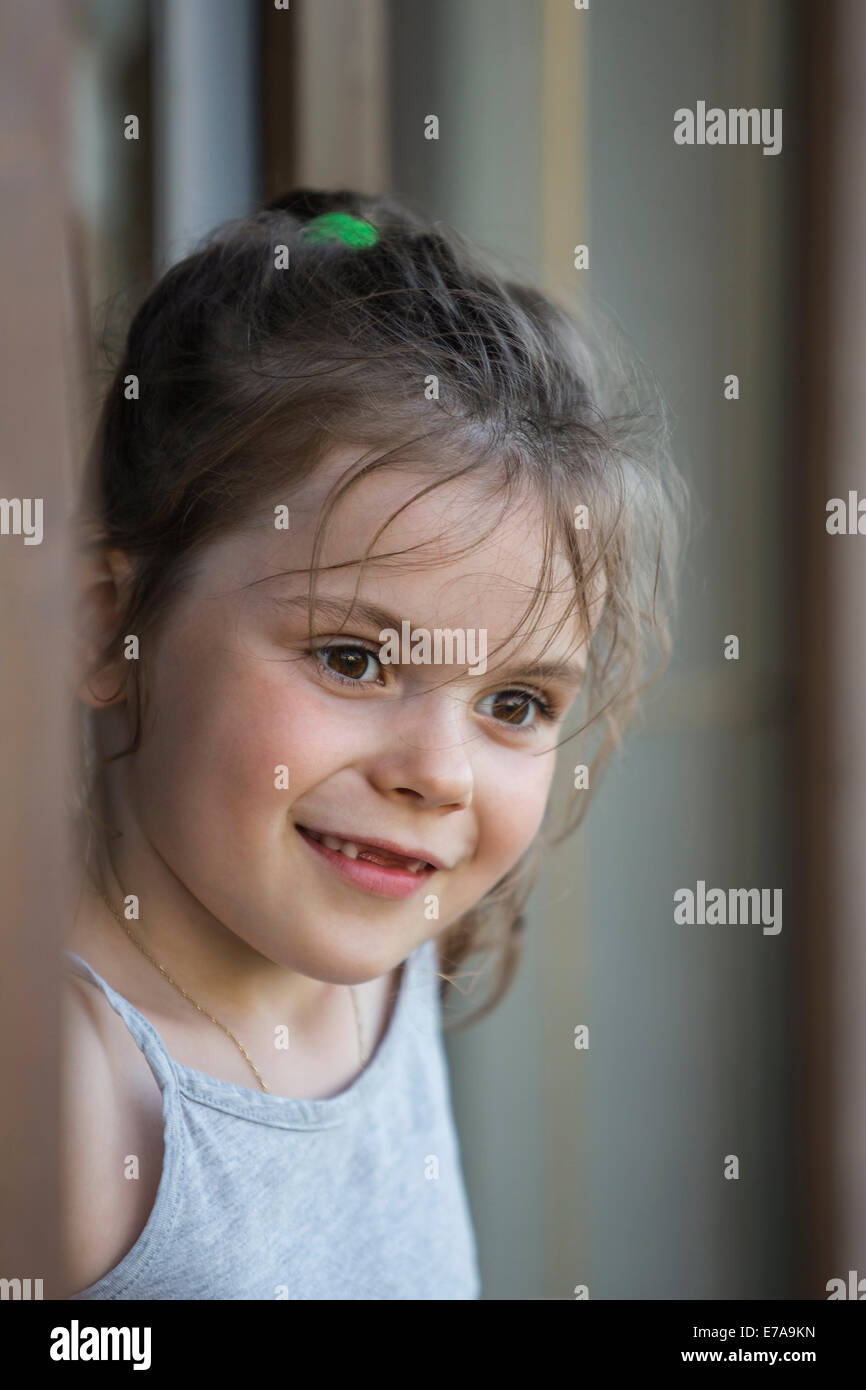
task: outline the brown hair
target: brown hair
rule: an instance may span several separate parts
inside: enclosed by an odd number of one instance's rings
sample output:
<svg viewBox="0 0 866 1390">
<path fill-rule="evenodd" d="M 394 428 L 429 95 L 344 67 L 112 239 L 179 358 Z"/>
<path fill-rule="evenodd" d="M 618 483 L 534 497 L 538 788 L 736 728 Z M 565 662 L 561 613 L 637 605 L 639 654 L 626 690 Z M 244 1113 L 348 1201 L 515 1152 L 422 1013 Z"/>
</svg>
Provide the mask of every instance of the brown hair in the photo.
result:
<svg viewBox="0 0 866 1390">
<path fill-rule="evenodd" d="M 555 545 L 563 547 L 573 563 L 576 613 L 592 639 L 579 709 L 575 756 L 585 761 L 585 739 L 594 738 L 590 786 L 619 740 L 640 692 L 667 663 L 685 489 L 668 450 L 668 427 L 659 391 L 607 322 L 556 304 L 438 221 L 432 224 L 395 197 L 301 190 L 288 193 L 253 215 L 218 227 L 190 256 L 168 269 L 137 310 L 101 411 L 88 463 L 83 514 L 93 544 L 123 551 L 134 563 L 127 604 L 102 661 L 117 659 L 124 634 L 152 632 L 203 546 L 251 520 L 269 498 L 283 501 L 337 443 L 365 444 L 371 454 L 335 489 L 320 522 L 310 576 L 311 619 L 325 523 L 345 488 L 379 468 L 424 462 L 433 476 L 430 487 L 483 470 L 506 506 L 517 490 L 529 488 L 544 502 L 546 561 L 520 627 L 528 629 L 549 591 Z M 499 1003 L 514 976 L 522 950 L 523 911 L 545 845 L 558 842 L 581 822 L 591 793 L 582 790 L 558 836 L 546 822 L 530 849 L 485 898 L 443 933 L 440 949 L 446 979 L 479 950 L 496 967 L 493 986 L 473 1022 Z M 332 210 L 363 218 L 379 230 L 376 244 L 360 248 L 303 239 L 304 223 Z M 145 659 L 130 663 L 126 685 L 136 729 L 125 756 L 139 747 L 148 667 Z M 591 524 L 575 528 L 577 505 L 586 505 Z M 91 776 L 84 802 L 92 809 L 99 768 Z M 288 269 L 276 268 L 276 248 L 288 249 Z M 601 614 L 588 611 L 601 582 Z M 649 674 L 649 648 L 658 651 L 657 669 Z M 130 376 L 138 378 L 139 396 L 127 389 Z"/>
</svg>

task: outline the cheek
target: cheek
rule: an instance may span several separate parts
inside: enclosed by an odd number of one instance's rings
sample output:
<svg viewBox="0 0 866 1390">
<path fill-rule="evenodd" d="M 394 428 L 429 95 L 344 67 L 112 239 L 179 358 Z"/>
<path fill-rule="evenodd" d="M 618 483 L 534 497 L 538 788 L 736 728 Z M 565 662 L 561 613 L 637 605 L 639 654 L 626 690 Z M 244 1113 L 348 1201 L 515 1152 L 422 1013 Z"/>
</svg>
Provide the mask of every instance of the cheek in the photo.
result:
<svg viewBox="0 0 866 1390">
<path fill-rule="evenodd" d="M 136 763 L 136 788 L 150 823 L 157 821 L 188 839 L 191 820 L 214 845 L 261 846 L 269 828 L 279 835 L 291 803 L 329 774 L 327 769 L 351 760 L 354 733 L 350 722 L 329 717 L 328 696 L 309 682 L 294 662 L 259 659 L 217 640 L 186 645 L 182 653 L 165 653 L 152 688 L 153 718 Z M 276 784 L 278 766 L 288 769 L 288 788 Z"/>
<path fill-rule="evenodd" d="M 513 760 L 502 770 L 495 784 L 490 785 L 479 808 L 479 821 L 482 832 L 479 844 L 484 847 L 481 859 L 485 865 L 498 865 L 502 872 L 516 862 L 530 845 L 542 823 L 553 776 L 553 754 L 537 758 L 523 756 Z"/>
<path fill-rule="evenodd" d="M 243 835 L 243 823 L 252 815 L 285 803 L 288 793 L 275 788 L 275 765 L 292 763 L 289 735 L 292 723 L 279 679 L 266 665 L 234 653 L 217 640 L 210 644 L 201 640 L 161 652 L 160 665 L 151 682 L 150 709 L 140 753 L 136 757 L 136 787 L 151 819 L 157 814 L 168 823 L 193 817 L 203 830 L 215 829 L 223 819 L 231 820 L 235 834 Z"/>
</svg>

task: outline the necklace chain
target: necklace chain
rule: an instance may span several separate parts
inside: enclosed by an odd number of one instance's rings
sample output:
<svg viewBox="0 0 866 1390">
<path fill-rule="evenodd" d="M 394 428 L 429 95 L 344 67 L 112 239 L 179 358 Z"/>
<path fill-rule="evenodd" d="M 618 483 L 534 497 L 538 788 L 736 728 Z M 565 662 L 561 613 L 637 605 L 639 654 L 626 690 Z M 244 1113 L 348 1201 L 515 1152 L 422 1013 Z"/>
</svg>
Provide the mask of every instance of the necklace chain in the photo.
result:
<svg viewBox="0 0 866 1390">
<path fill-rule="evenodd" d="M 233 1032 L 199 1004 L 155 959 L 133 933 L 126 922 L 116 910 L 106 894 L 102 892 L 101 897 L 110 911 L 142 954 L 155 966 L 169 983 L 190 1003 L 202 1014 L 218 1027 L 231 1039 L 243 1056 L 255 1075 L 262 1090 L 266 1092 L 270 1090 L 243 1045 Z M 362 1066 L 368 1062 L 368 1055 L 364 1045 L 360 1013 L 354 987 L 349 986 L 356 1018 L 360 1057 Z"/>
</svg>

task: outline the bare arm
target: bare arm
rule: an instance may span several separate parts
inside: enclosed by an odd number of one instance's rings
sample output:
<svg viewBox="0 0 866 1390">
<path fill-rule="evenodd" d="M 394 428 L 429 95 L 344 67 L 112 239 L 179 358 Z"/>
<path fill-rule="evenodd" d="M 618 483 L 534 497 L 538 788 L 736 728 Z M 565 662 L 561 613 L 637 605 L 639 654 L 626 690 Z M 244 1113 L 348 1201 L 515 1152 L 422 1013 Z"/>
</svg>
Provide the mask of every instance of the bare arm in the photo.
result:
<svg viewBox="0 0 866 1390">
<path fill-rule="evenodd" d="M 158 1187 L 162 1163 L 162 1105 L 158 1084 L 124 1024 L 95 986 L 74 977 L 64 982 L 62 1152 L 62 1193 L 65 1216 L 65 1246 L 70 1292 L 77 1292 L 98 1280 L 119 1262 L 136 1241 L 148 1219 Z M 133 1168 L 128 1156 L 136 1156 L 140 1177 L 125 1176 Z"/>
</svg>

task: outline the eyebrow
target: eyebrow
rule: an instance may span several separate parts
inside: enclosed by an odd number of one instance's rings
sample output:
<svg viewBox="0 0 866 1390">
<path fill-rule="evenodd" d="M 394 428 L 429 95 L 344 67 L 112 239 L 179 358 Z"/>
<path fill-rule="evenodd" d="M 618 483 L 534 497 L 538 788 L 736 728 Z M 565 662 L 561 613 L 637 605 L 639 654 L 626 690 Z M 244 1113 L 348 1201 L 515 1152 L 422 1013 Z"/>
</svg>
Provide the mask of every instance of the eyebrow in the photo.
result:
<svg viewBox="0 0 866 1390">
<path fill-rule="evenodd" d="M 402 619 L 379 606 L 360 599 L 353 602 L 317 594 L 315 601 L 315 613 L 322 613 L 342 626 L 350 615 L 369 624 L 379 632 L 387 628 L 400 632 Z M 538 661 L 524 667 L 507 660 L 498 667 L 492 666 L 487 669 L 492 671 L 509 667 L 522 677 L 528 679 L 550 680 L 578 684 L 582 682 L 586 668 L 585 662 L 552 661 Z M 309 610 L 310 602 L 307 593 L 290 597 L 269 595 L 270 600 L 281 608 L 296 612 Z M 415 631 L 415 624 L 410 622 L 410 630 Z"/>
</svg>

